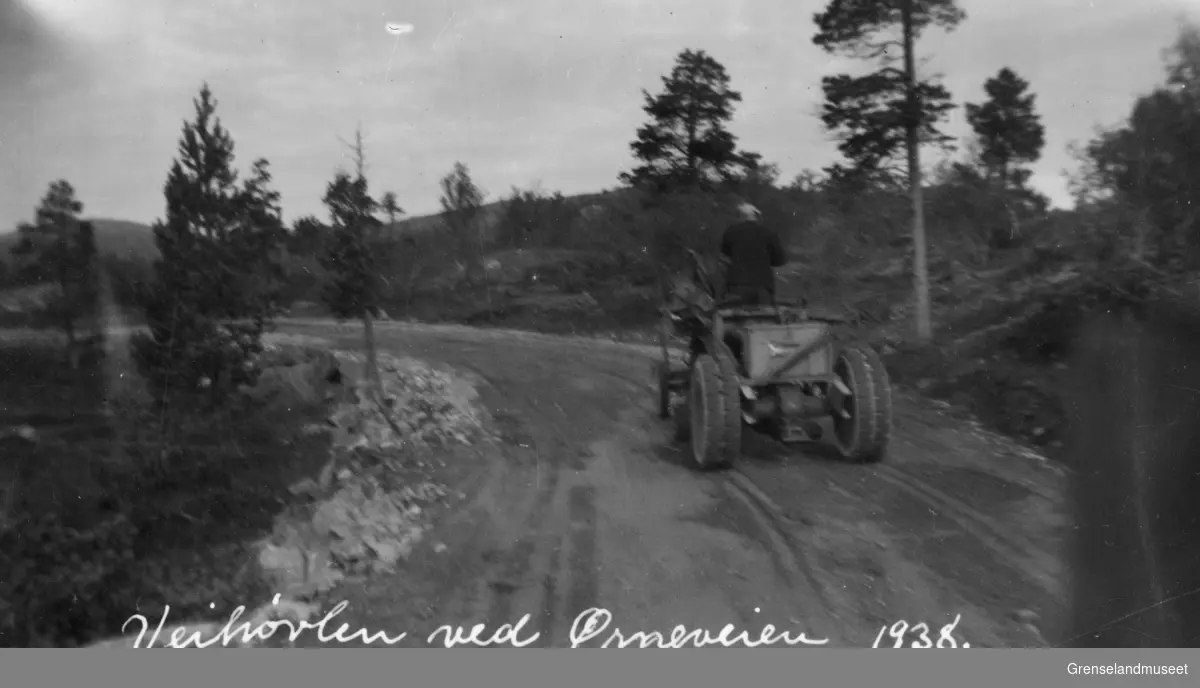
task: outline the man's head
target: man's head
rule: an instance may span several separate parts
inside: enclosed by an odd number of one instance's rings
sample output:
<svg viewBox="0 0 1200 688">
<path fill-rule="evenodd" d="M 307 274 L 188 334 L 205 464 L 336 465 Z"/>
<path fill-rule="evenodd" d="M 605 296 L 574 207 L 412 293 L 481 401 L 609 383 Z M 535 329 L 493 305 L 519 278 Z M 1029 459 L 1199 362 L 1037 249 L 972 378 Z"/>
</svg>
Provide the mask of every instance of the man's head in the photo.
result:
<svg viewBox="0 0 1200 688">
<path fill-rule="evenodd" d="M 757 221 L 761 219 L 761 212 L 752 204 L 748 202 L 741 202 L 738 207 L 738 211 L 743 220 L 748 221 Z"/>
</svg>

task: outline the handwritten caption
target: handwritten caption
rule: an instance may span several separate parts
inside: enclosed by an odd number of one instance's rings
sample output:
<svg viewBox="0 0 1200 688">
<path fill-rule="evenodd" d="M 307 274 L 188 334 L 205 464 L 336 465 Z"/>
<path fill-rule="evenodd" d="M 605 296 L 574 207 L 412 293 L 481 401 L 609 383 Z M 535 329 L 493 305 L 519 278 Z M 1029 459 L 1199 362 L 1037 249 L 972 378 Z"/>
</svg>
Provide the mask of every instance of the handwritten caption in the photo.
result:
<svg viewBox="0 0 1200 688">
<path fill-rule="evenodd" d="M 955 638 L 953 634 L 961 619 L 961 614 L 955 616 L 953 621 L 943 626 L 938 630 L 936 642 L 930 636 L 931 630 L 929 625 L 923 621 L 911 626 L 907 621 L 902 620 L 881 627 L 872 648 L 886 647 L 883 644 L 885 635 L 892 639 L 891 648 L 896 649 L 904 648 L 906 641 L 911 640 L 908 648 L 919 649 L 928 649 L 932 648 L 943 649 L 970 648 L 970 643 L 965 641 L 960 644 Z"/>
<path fill-rule="evenodd" d="M 174 627 L 162 645 L 158 639 L 167 626 L 170 607 L 166 606 L 148 642 L 143 643 L 152 629 L 148 618 L 139 614 L 132 615 L 121 628 L 126 634 L 131 623 L 141 624 L 133 648 L 153 647 L 179 649 L 194 648 L 204 649 L 218 645 L 252 646 L 268 640 L 283 631 L 293 645 L 306 632 L 315 631 L 317 639 L 324 644 L 331 642 L 398 645 L 409 637 L 405 632 L 394 635 L 362 628 L 352 630 L 350 624 L 343 623 L 331 632 L 336 619 L 349 605 L 344 601 L 335 606 L 318 621 L 279 619 L 263 621 L 254 626 L 248 621 L 238 622 L 247 610 L 244 606 L 238 606 L 220 631 L 207 634 L 193 626 Z M 728 624 L 715 634 L 703 629 L 691 629 L 677 624 L 669 633 L 640 631 L 626 633 L 618 628 L 612 628 L 613 614 L 604 608 L 591 608 L 576 616 L 570 630 L 570 647 L 576 648 L 597 640 L 600 648 L 681 649 L 687 647 L 699 648 L 712 646 L 753 648 L 775 645 L 827 645 L 829 639 L 810 639 L 803 633 L 793 634 L 768 624 L 755 634 Z M 449 648 L 464 646 L 486 647 L 504 645 L 520 648 L 532 645 L 540 639 L 540 632 L 526 630 L 532 616 L 527 614 L 514 624 L 505 624 L 490 632 L 483 623 L 471 627 L 447 625 L 440 626 L 425 639 L 428 645 Z M 272 604 L 279 604 L 279 595 Z"/>
<path fill-rule="evenodd" d="M 171 610 L 167 605 L 153 630 L 150 620 L 141 614 L 132 615 L 121 628 L 127 634 L 130 624 L 141 624 L 133 648 L 153 647 L 181 649 L 237 646 L 252 647 L 283 633 L 293 645 L 304 633 L 315 631 L 319 643 L 352 643 L 397 645 L 407 640 L 409 633 L 403 632 L 395 635 L 363 628 L 353 629 L 349 623 L 338 623 L 337 617 L 347 609 L 348 602 L 342 601 L 315 622 L 282 618 L 262 621 L 240 621 L 247 608 L 238 606 L 220 630 L 213 633 L 214 624 L 173 626 L 163 644 L 159 643 Z M 790 633 L 769 624 L 756 633 L 727 624 L 716 632 L 676 625 L 669 632 L 653 631 L 627 632 L 613 626 L 614 615 L 605 608 L 590 608 L 575 617 L 569 632 L 570 648 L 577 648 L 595 642 L 599 648 L 679 649 L 717 646 L 754 648 L 784 644 L 788 646 L 825 646 L 830 640 L 809 638 L 805 633 Z M 467 626 L 442 625 L 426 637 L 426 645 L 450 648 L 464 646 L 487 647 L 494 646 L 529 647 L 540 640 L 541 632 L 527 630 L 532 615 L 527 614 L 514 624 L 504 624 L 490 631 L 484 623 Z M 961 620 L 961 614 L 939 628 L 934 639 L 930 624 L 923 622 L 912 624 L 903 620 L 881 627 L 871 647 L 912 648 L 969 648 L 971 643 L 958 640 L 954 634 Z M 272 604 L 279 605 L 281 597 L 277 595 Z"/>
</svg>

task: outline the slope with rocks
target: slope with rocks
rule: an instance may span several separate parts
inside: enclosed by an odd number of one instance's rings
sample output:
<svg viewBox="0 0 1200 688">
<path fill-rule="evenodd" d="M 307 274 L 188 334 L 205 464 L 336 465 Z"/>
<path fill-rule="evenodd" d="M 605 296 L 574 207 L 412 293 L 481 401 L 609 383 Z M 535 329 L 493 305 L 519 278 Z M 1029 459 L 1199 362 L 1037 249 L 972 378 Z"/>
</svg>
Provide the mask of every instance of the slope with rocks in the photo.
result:
<svg viewBox="0 0 1200 688">
<path fill-rule="evenodd" d="M 280 624 L 297 624 L 329 609 L 328 598 L 348 583 L 395 570 L 429 532 L 432 523 L 462 501 L 459 484 L 479 468 L 475 447 L 489 440 L 473 383 L 449 370 L 406 357 L 380 356 L 382 392 L 378 400 L 368 393 L 361 356 L 350 351 L 329 350 L 322 339 L 314 349 L 311 339 L 273 335 L 263 354 L 264 373 L 256 385 L 245 392 L 267 406 L 284 407 L 327 401 L 329 410 L 325 422 L 304 426 L 303 435 L 327 437 L 328 456 L 319 469 L 291 484 L 292 501 L 276 518 L 272 531 L 249 546 L 247 565 L 263 577 L 269 598 L 241 615 L 237 622 L 227 627 L 229 619 L 174 622 L 154 634 L 154 613 L 137 610 L 150 619 L 150 631 L 143 634 L 134 622 L 129 635 L 94 643 L 95 647 L 164 647 L 169 645 L 258 647 L 288 645 L 288 631 L 268 632 Z"/>
</svg>

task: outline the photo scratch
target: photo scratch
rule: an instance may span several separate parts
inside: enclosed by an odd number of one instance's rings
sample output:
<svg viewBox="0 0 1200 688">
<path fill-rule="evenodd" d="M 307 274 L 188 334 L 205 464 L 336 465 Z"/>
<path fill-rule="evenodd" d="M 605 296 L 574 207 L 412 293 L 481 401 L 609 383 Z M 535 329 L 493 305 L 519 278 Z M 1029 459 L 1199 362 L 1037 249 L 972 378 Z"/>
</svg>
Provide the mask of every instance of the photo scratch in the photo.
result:
<svg viewBox="0 0 1200 688">
<path fill-rule="evenodd" d="M 435 38 L 433 42 L 433 47 L 436 47 L 439 41 L 444 34 L 455 18 L 456 12 L 452 10 L 451 14 Z"/>
</svg>

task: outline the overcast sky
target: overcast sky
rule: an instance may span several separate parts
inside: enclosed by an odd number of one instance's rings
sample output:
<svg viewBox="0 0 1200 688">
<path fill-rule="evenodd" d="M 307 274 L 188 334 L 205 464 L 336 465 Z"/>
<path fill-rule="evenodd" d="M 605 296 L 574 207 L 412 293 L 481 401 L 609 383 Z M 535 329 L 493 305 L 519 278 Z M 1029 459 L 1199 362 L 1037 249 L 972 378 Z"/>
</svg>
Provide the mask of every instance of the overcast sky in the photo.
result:
<svg viewBox="0 0 1200 688">
<path fill-rule="evenodd" d="M 348 163 L 339 137 L 350 138 L 361 121 L 374 191 L 394 190 L 410 215 L 437 210 L 437 180 L 461 159 L 492 198 L 533 183 L 569 194 L 610 188 L 630 161 L 629 143 L 642 119 L 640 89 L 657 90 L 681 48 L 704 49 L 725 65 L 744 98 L 731 127 L 745 147 L 780 165 L 785 177 L 832 162 L 837 154 L 817 120 L 820 76 L 843 68 L 811 45 L 812 17 L 824 0 L 425 0 L 409 3 L 379 0 L 0 0 L 0 229 L 28 218 L 50 180 L 63 177 L 76 186 L 87 215 L 149 222 L 163 214 L 162 188 L 183 121 L 192 115 L 191 100 L 206 79 L 219 102 L 218 113 L 235 138 L 241 170 L 259 156 L 271 160 L 287 218 L 323 212 L 318 199 L 335 168 Z M 969 19 L 952 35 L 930 35 L 918 48 L 960 102 L 981 100 L 983 81 L 1007 65 L 1031 82 L 1049 134 L 1033 183 L 1059 203 L 1067 200 L 1062 172 L 1070 163 L 1066 145 L 1124 117 L 1137 94 L 1149 90 L 1162 76 L 1162 49 L 1172 42 L 1181 15 L 1200 9 L 1200 0 L 959 0 Z M 414 31 L 398 38 L 386 32 L 387 22 L 412 23 Z M 952 124 L 955 134 L 965 132 L 960 111 Z"/>
</svg>

